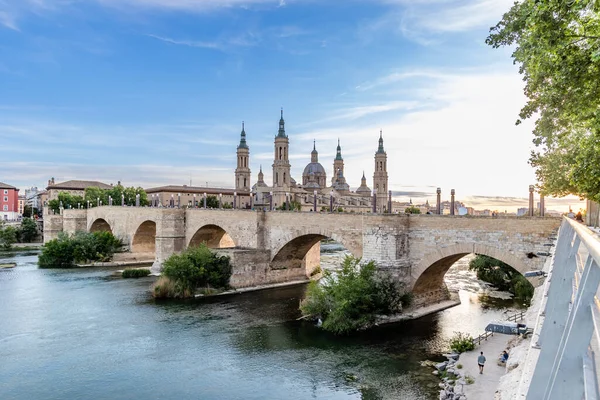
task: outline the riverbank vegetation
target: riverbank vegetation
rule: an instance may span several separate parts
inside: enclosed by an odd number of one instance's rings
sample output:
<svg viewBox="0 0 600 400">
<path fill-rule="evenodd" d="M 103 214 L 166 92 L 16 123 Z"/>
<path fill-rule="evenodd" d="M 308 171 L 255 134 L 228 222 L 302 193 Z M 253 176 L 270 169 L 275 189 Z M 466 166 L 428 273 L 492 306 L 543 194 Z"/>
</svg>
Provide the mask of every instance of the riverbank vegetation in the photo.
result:
<svg viewBox="0 0 600 400">
<path fill-rule="evenodd" d="M 200 246 L 189 248 L 179 254 L 173 254 L 163 263 L 162 277 L 151 287 L 154 298 L 186 298 L 194 296 L 197 289 L 201 288 L 209 292 L 228 288 L 232 270 L 229 257 L 225 256 L 220 256 L 206 246 L 203 242 Z"/>
<path fill-rule="evenodd" d="M 30 218 L 24 218 L 19 226 L 16 227 L 7 225 L 2 221 L 0 221 L 0 249 L 5 250 L 10 250 L 13 244 L 18 243 L 29 243 L 36 238 L 38 234 L 36 222 Z"/>
<path fill-rule="evenodd" d="M 493 285 L 499 290 L 504 291 L 508 291 L 513 294 L 515 298 L 527 302 L 533 297 L 534 289 L 530 282 L 521 274 L 509 265 L 491 257 L 483 255 L 477 255 L 469 264 L 469 269 L 476 272 L 478 278 Z"/>
<path fill-rule="evenodd" d="M 461 353 L 475 349 L 475 343 L 473 338 L 470 334 L 459 332 L 455 332 L 453 337 L 450 340 L 450 347 L 453 352 L 457 353 Z M 458 364 L 457 368 L 462 368 L 462 365 Z"/>
<path fill-rule="evenodd" d="M 343 261 L 341 270 L 335 276 L 329 271 L 324 271 L 324 277 L 321 282 L 314 281 L 309 284 L 306 294 L 306 298 L 301 302 L 300 309 L 304 317 L 315 319 L 322 319 L 322 328 L 335 334 L 344 334 L 371 326 L 376 322 L 378 315 L 388 315 L 400 313 L 403 307 L 410 305 L 412 298 L 411 294 L 406 292 L 400 283 L 388 275 L 377 273 L 377 267 L 374 261 L 363 262 L 358 258 L 347 256 Z"/>
<path fill-rule="evenodd" d="M 77 232 L 72 235 L 61 233 L 57 238 L 50 241 L 45 244 L 39 257 L 38 264 L 41 268 L 67 268 L 75 266 L 78 263 L 103 262 L 110 261 L 112 257 L 122 246 L 121 240 L 117 238 L 109 232 Z"/>
<path fill-rule="evenodd" d="M 127 269 L 123 270 L 121 274 L 122 278 L 139 278 L 148 276 L 152 272 L 148 269 L 142 268 L 125 268 Z"/>
</svg>

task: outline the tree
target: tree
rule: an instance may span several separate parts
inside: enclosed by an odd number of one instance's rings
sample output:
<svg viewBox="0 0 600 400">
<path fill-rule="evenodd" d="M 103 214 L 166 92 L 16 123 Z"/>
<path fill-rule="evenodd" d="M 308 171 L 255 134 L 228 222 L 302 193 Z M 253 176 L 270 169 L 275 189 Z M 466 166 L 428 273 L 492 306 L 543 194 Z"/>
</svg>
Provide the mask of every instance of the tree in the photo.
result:
<svg viewBox="0 0 600 400">
<path fill-rule="evenodd" d="M 10 226 L 4 226 L 4 224 L 0 224 L 0 248 L 5 250 L 9 250 L 13 244 L 17 242 L 17 231 L 14 227 Z"/>
<path fill-rule="evenodd" d="M 533 142 L 538 147 L 531 155 L 530 162 L 536 170 L 541 194 L 563 196 L 571 193 L 600 202 L 600 183 L 597 177 L 600 170 L 600 61 L 600 3 L 596 0 L 524 0 L 516 3 L 491 30 L 486 42 L 495 48 L 506 46 L 516 46 L 512 56 L 525 82 L 525 90 L 528 100 L 520 112 L 517 124 L 525 119 L 536 117 Z"/>
<path fill-rule="evenodd" d="M 49 208 L 53 210 L 56 213 L 58 213 L 62 202 L 62 207 L 66 209 L 71 208 L 78 208 L 78 205 L 81 205 L 81 207 L 85 207 L 84 200 L 81 196 L 75 195 L 75 196 L 68 192 L 59 192 L 57 199 L 50 200 L 48 203 Z"/>
<path fill-rule="evenodd" d="M 411 206 L 405 208 L 405 213 L 408 214 L 421 214 L 421 212 L 419 208 L 411 205 Z"/>
<path fill-rule="evenodd" d="M 528 301 L 532 298 L 534 289 L 530 282 L 522 275 L 508 264 L 491 257 L 483 255 L 477 255 L 469 264 L 469 269 L 477 272 L 477 278 L 490 283 L 500 290 L 504 291 L 508 291 L 514 294 L 516 298 Z"/>
<path fill-rule="evenodd" d="M 323 319 L 323 328 L 336 334 L 348 333 L 352 331 L 365 328 L 372 325 L 380 314 L 391 314 L 399 312 L 412 301 L 410 295 L 405 293 L 401 284 L 390 276 L 377 273 L 377 267 L 374 261 L 362 262 L 359 258 L 351 257 L 346 257 L 343 262 L 341 271 L 335 276 L 325 270 L 322 284 L 313 280 L 309 285 L 306 293 L 306 297 L 301 303 L 300 308 L 304 316 Z"/>
<path fill-rule="evenodd" d="M 283 204 L 275 209 L 278 210 L 284 210 L 297 211 L 301 211 L 301 204 L 298 202 L 293 200 L 289 202 L 289 207 L 287 203 L 288 202 L 283 202 Z"/>
<path fill-rule="evenodd" d="M 21 223 L 19 231 L 20 242 L 30 243 L 38 235 L 37 226 L 36 222 L 30 218 L 24 218 Z"/>
<path fill-rule="evenodd" d="M 208 197 L 207 195 L 206 202 L 207 208 L 212 208 L 214 209 L 219 208 L 219 202 L 217 198 L 217 196 L 213 196 L 209 195 Z M 200 204 L 203 206 L 203 203 Z"/>
<path fill-rule="evenodd" d="M 32 209 L 30 205 L 26 205 L 24 206 L 23 217 L 27 218 L 31 218 L 32 216 Z M 38 214 L 38 210 L 37 208 L 33 208 L 33 216 L 37 216 Z"/>
</svg>

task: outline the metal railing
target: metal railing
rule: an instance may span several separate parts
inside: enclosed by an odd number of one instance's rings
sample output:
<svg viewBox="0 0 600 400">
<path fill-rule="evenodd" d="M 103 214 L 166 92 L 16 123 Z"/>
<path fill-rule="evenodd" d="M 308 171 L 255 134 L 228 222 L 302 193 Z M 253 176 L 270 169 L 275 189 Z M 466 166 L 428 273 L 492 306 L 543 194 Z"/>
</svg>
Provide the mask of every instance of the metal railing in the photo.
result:
<svg viewBox="0 0 600 400">
<path fill-rule="evenodd" d="M 535 332 L 532 347 L 539 350 L 539 355 L 527 394 L 527 399 L 544 400 L 573 399 L 600 400 L 598 371 L 600 335 L 600 303 L 597 296 L 600 283 L 600 239 L 586 227 L 571 219 L 563 218 L 550 271 L 544 289 L 545 298 L 540 311 L 541 325 Z"/>
<path fill-rule="evenodd" d="M 478 345 L 480 345 L 483 340 L 487 340 L 489 337 L 493 337 L 493 332 L 489 332 L 487 331 L 482 334 L 481 334 L 476 338 L 473 339 L 473 342 Z"/>
</svg>

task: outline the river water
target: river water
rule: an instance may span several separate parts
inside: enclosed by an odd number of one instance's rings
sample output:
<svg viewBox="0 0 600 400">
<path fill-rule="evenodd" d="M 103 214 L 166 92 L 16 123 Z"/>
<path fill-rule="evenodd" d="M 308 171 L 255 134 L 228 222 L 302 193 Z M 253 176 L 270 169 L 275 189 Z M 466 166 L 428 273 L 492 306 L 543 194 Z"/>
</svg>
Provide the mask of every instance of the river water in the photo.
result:
<svg viewBox="0 0 600 400">
<path fill-rule="evenodd" d="M 300 286 L 191 301 L 155 301 L 148 293 L 153 277 L 131 280 L 117 278 L 111 268 L 48 270 L 37 269 L 37 252 L 0 255 L 0 262 L 17 262 L 17 268 L 0 270 L 0 399 L 364 399 L 437 399 L 439 380 L 418 363 L 426 359 L 441 360 L 448 339 L 456 330 L 478 335 L 490 320 L 501 319 L 508 308 L 516 305 L 510 300 L 500 300 L 476 293 L 482 289 L 465 278 L 465 260 L 446 275 L 453 284 L 467 286 L 460 292 L 462 305 L 417 320 L 383 326 L 346 337 L 335 337 L 306 322 L 296 321 L 299 316 L 298 306 L 306 287 Z M 323 266 L 330 269 L 343 254 L 339 251 L 323 253 Z"/>
</svg>

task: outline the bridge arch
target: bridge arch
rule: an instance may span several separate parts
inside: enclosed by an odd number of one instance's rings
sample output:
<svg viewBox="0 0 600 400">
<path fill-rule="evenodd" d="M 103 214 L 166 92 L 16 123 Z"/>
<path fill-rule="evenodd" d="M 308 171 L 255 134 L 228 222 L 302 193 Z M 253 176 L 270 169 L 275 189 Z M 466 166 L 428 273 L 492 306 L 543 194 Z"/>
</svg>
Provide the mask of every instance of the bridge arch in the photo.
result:
<svg viewBox="0 0 600 400">
<path fill-rule="evenodd" d="M 101 218 L 98 218 L 93 221 L 91 225 L 90 224 L 89 232 L 108 232 L 112 234 L 114 232 L 113 231 L 110 225 L 105 219 Z"/>
<path fill-rule="evenodd" d="M 458 260 L 467 255 L 472 253 L 484 255 L 494 258 L 507 264 L 522 274 L 531 269 L 527 266 L 526 262 L 513 254 L 493 246 L 481 244 L 467 243 L 463 243 L 441 248 L 439 248 L 435 251 L 426 255 L 411 273 L 412 286 L 412 290 L 415 295 L 425 294 L 439 290 L 444 287 L 444 276 L 451 266 Z"/>
<path fill-rule="evenodd" d="M 131 247 L 131 252 L 136 253 L 155 253 L 156 245 L 156 223 L 150 220 L 146 220 L 139 225 L 134 234 Z"/>
<path fill-rule="evenodd" d="M 271 260 L 271 269 L 280 269 L 303 268 L 309 273 L 320 263 L 320 246 L 317 246 L 321 240 L 328 239 L 332 239 L 342 245 L 356 257 L 361 257 L 363 254 L 357 254 L 357 251 L 344 242 L 346 241 L 338 235 L 323 231 L 321 232 L 307 233 L 301 234 L 286 241 L 272 253 L 274 255 Z"/>
<path fill-rule="evenodd" d="M 220 226 L 215 224 L 206 224 L 196 230 L 189 243 L 188 242 L 188 247 L 193 247 L 198 246 L 202 243 L 206 243 L 209 248 L 233 248 L 237 246 L 234 241 L 227 231 Z"/>
</svg>

